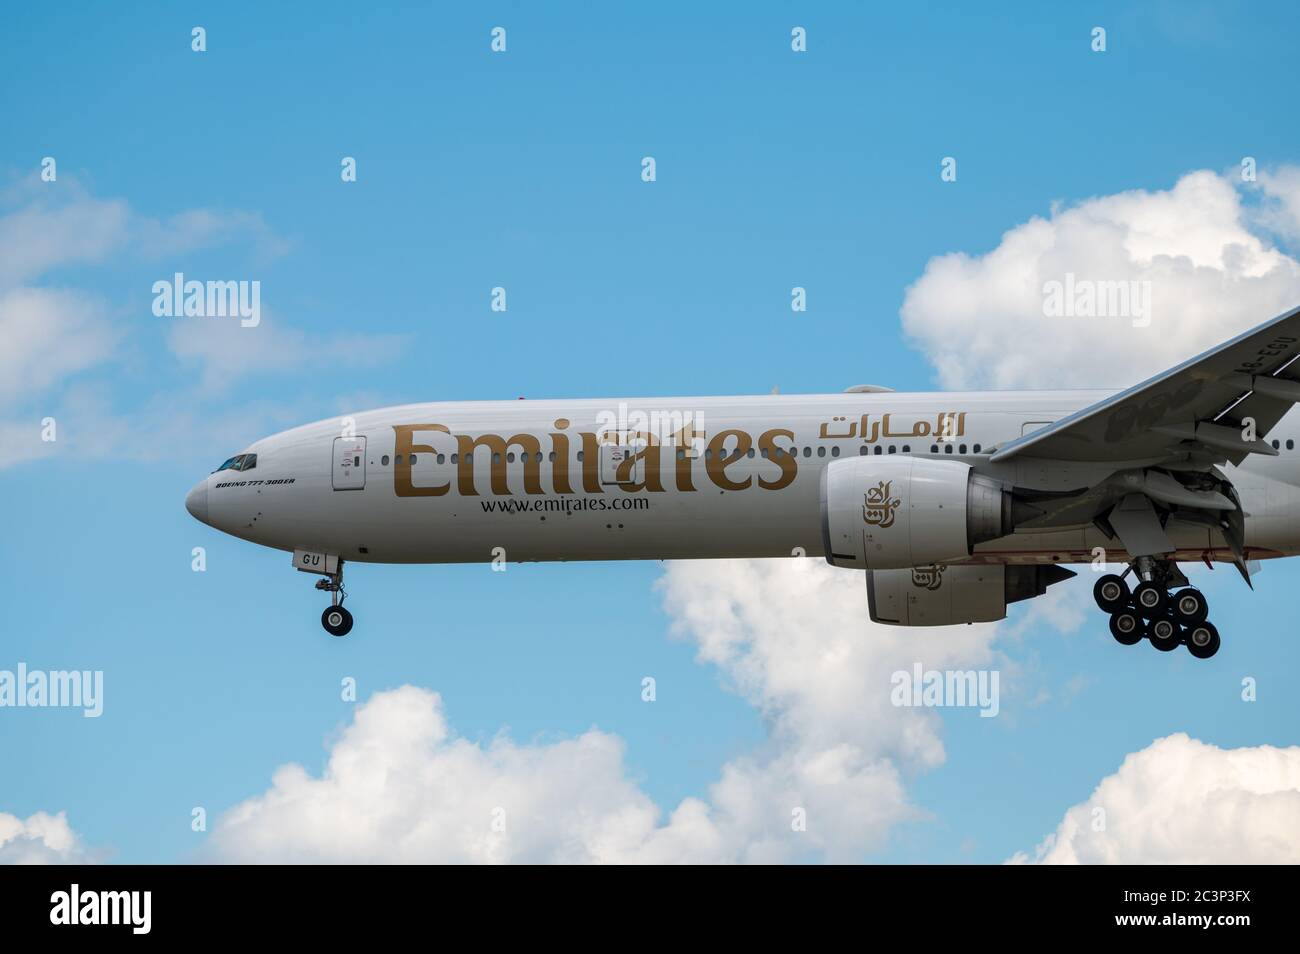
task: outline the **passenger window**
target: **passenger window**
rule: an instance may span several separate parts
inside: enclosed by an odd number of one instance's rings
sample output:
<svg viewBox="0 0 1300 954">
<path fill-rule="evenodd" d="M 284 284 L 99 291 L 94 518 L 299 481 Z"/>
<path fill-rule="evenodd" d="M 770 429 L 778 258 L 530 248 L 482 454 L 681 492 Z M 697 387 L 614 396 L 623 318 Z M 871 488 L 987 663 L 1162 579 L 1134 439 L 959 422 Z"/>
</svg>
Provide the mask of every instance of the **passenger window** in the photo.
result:
<svg viewBox="0 0 1300 954">
<path fill-rule="evenodd" d="M 981 445 L 976 443 L 973 447 L 973 452 L 978 455 L 981 451 Z"/>
<path fill-rule="evenodd" d="M 880 445 L 876 445 L 873 451 L 875 455 L 880 455 L 884 452 Z"/>
<path fill-rule="evenodd" d="M 939 451 L 938 445 L 932 445 L 930 451 L 933 454 L 937 454 Z"/>
<path fill-rule="evenodd" d="M 415 466 L 417 462 L 417 455 L 411 454 L 409 458 L 409 462 L 411 466 Z"/>
<path fill-rule="evenodd" d="M 823 445 L 817 448 L 817 456 L 820 458 L 824 458 L 826 454 L 826 449 Z"/>
<path fill-rule="evenodd" d="M 896 445 L 889 445 L 887 453 L 892 454 L 896 453 Z"/>
<path fill-rule="evenodd" d="M 946 444 L 944 449 L 944 453 L 949 454 L 953 453 L 953 446 L 950 444 Z"/>
<path fill-rule="evenodd" d="M 388 466 L 390 460 L 388 455 L 383 455 L 381 458 L 381 464 L 384 466 Z"/>
<path fill-rule="evenodd" d="M 910 453 L 910 445 L 903 445 L 902 450 L 903 453 Z"/>
<path fill-rule="evenodd" d="M 1286 439 L 1286 449 L 1291 450 L 1294 448 L 1294 443 L 1293 439 Z"/>
<path fill-rule="evenodd" d="M 441 465 L 445 463 L 445 455 L 439 453 L 436 458 L 436 462 Z"/>
<path fill-rule="evenodd" d="M 866 456 L 869 452 L 869 448 L 866 444 L 859 447 L 859 456 Z"/>
</svg>

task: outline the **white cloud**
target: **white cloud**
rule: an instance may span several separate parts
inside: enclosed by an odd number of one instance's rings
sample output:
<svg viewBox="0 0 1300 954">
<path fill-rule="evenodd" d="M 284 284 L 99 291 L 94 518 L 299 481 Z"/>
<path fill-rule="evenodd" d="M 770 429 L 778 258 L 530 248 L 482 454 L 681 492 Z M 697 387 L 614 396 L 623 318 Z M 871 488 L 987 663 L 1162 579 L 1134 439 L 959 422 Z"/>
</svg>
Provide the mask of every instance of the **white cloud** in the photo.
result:
<svg viewBox="0 0 1300 954">
<path fill-rule="evenodd" d="M 1300 240 L 1300 167 L 1286 166 L 1273 170 L 1261 170 L 1258 177 L 1258 188 L 1262 201 L 1255 217 L 1262 226 L 1287 239 Z"/>
<path fill-rule="evenodd" d="M 131 213 L 123 200 L 95 200 L 68 183 L 58 202 L 27 193 L 28 204 L 0 218 L 0 288 L 10 288 L 64 265 L 101 262 L 127 242 Z"/>
<path fill-rule="evenodd" d="M 852 861 L 880 848 L 896 825 L 922 816 L 907 798 L 905 775 L 943 762 L 938 718 L 933 711 L 893 707 L 890 701 L 891 674 L 921 660 L 927 668 L 974 668 L 999 662 L 990 645 L 997 626 L 971 626 L 934 633 L 880 626 L 867 620 L 862 574 L 837 570 L 816 560 L 787 560 L 671 563 L 660 585 L 677 633 L 698 643 L 701 660 L 717 665 L 737 691 L 762 711 L 770 736 L 759 750 L 725 764 L 705 799 L 686 798 L 667 817 L 627 775 L 621 740 L 596 728 L 572 740 L 522 745 L 501 737 L 481 746 L 450 731 L 437 694 L 410 686 L 372 696 L 331 750 L 326 768 L 319 778 L 294 765 L 277 769 L 270 790 L 235 807 L 220 819 L 209 845 L 218 858 L 237 861 L 778 861 L 811 858 Z M 491 830 L 494 808 L 505 809 L 506 834 Z M 806 813 L 807 831 L 793 831 L 794 810 Z"/>
<path fill-rule="evenodd" d="M 117 335 L 109 320 L 103 300 L 77 291 L 40 288 L 17 288 L 0 291 L 0 407 L 18 397 L 42 393 L 69 376 L 105 361 L 112 352 Z"/>
<path fill-rule="evenodd" d="M 74 375 L 109 361 L 122 334 L 114 322 L 108 302 L 100 295 L 72 288 L 36 287 L 32 284 L 63 267 L 104 262 L 130 253 L 149 257 L 182 253 L 243 237 L 270 248 L 276 244 L 258 215 L 244 212 L 219 213 L 208 210 L 189 210 L 162 222 L 135 214 L 123 200 L 100 200 L 89 195 L 73 180 L 54 186 L 24 182 L 4 195 L 3 203 L 13 207 L 0 217 L 0 341 L 0 408 L 40 396 Z"/>
<path fill-rule="evenodd" d="M 521 746 L 501 736 L 482 746 L 455 735 L 447 724 L 438 694 L 406 685 L 374 696 L 357 710 L 354 720 L 333 747 L 323 775 L 316 779 L 294 764 L 277 769 L 269 792 L 241 804 L 220 819 L 210 846 L 222 859 L 243 861 L 528 862 L 628 861 L 655 850 L 660 840 L 681 841 L 670 854 L 704 848 L 673 825 L 708 827 L 699 810 L 689 805 L 665 832 L 656 829 L 658 810 L 626 777 L 620 740 L 594 729 L 572 740 Z"/>
<path fill-rule="evenodd" d="M 1294 169 L 1284 168 L 1259 180 L 1266 204 L 1256 212 L 1243 203 L 1243 195 L 1254 195 L 1231 178 L 1204 171 L 1189 173 L 1167 191 L 1135 191 L 1089 199 L 1011 228 L 992 251 L 979 256 L 960 252 L 935 257 L 907 292 L 902 310 L 904 330 L 935 366 L 941 384 L 948 388 L 1038 388 L 1127 386 L 1183 360 L 1300 303 L 1300 263 L 1272 246 L 1260 234 L 1264 220 L 1272 231 L 1285 234 L 1300 223 L 1300 182 Z M 1045 317 L 1044 285 L 1065 279 L 1067 273 L 1088 281 L 1151 282 L 1151 322 L 1140 328 L 1129 318 Z"/>
<path fill-rule="evenodd" d="M 53 815 L 43 812 L 34 813 L 24 820 L 14 815 L 0 812 L 0 864 L 85 864 L 98 860 L 95 853 L 90 851 L 70 826 L 64 812 Z"/>
<path fill-rule="evenodd" d="M 1032 860 L 1039 863 L 1185 864 L 1300 863 L 1300 747 L 1222 749 L 1179 734 L 1157 740 L 1143 750 L 1127 756 L 1117 772 L 1103 779 L 1087 801 L 1068 809 L 1058 828 L 1037 846 Z M 1032 859 L 1021 852 L 1010 860 L 1022 864 Z M 1097 818 L 1105 820 L 1103 830 L 1095 831 Z"/>
<path fill-rule="evenodd" d="M 285 253 L 290 244 L 272 232 L 259 213 L 235 210 L 191 209 L 174 215 L 164 220 L 136 217 L 132 223 L 132 238 L 144 257 L 153 258 L 173 256 L 198 249 L 218 246 L 237 241 L 249 245 L 264 258 L 272 258 Z"/>
<path fill-rule="evenodd" d="M 263 259 L 282 253 L 286 243 L 274 236 L 256 212 L 191 209 L 160 220 L 141 215 L 123 201 L 95 199 L 70 177 L 61 177 L 57 186 L 28 179 L 0 194 L 0 374 L 0 434 L 8 451 L 0 460 L 0 469 L 74 449 L 82 458 L 105 456 L 147 458 L 194 444 L 197 432 L 225 434 L 226 447 L 241 446 L 266 430 L 250 432 L 246 424 L 274 419 L 283 428 L 300 419 L 285 419 L 273 409 L 245 406 L 237 410 L 201 406 L 215 393 L 247 375 L 294 372 L 329 364 L 366 369 L 395 357 L 408 340 L 405 336 L 308 334 L 271 317 L 256 328 L 242 328 L 238 319 L 145 319 L 181 365 L 195 370 L 197 386 L 143 399 L 125 416 L 118 406 L 118 379 L 155 358 L 136 335 L 133 348 L 125 330 L 142 326 L 125 321 L 104 295 L 74 288 L 48 286 L 51 276 L 66 266 L 171 258 L 200 249 L 238 242 Z M 42 441 L 42 418 L 57 419 L 58 443 Z M 139 289 L 144 303 L 153 297 L 151 282 Z"/>
<path fill-rule="evenodd" d="M 270 309 L 262 307 L 260 324 L 243 328 L 238 319 L 186 317 L 159 319 L 173 323 L 167 339 L 171 352 L 198 371 L 200 387 L 206 391 L 221 391 L 244 376 L 288 371 L 305 367 L 342 367 L 354 372 L 370 368 L 398 357 L 410 338 L 404 335 L 352 334 L 310 336 L 298 329 L 282 325 Z"/>
</svg>

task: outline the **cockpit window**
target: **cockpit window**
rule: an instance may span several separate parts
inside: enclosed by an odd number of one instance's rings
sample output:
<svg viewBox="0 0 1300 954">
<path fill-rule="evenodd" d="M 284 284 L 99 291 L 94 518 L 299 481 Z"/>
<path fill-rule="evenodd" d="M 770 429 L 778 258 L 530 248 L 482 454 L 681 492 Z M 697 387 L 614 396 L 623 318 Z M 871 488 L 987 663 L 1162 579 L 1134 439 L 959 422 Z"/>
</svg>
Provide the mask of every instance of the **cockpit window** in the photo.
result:
<svg viewBox="0 0 1300 954">
<path fill-rule="evenodd" d="M 214 473 L 229 469 L 237 471 L 245 471 L 253 469 L 256 465 L 257 459 L 257 454 L 242 454 L 231 458 L 225 461 Z"/>
</svg>

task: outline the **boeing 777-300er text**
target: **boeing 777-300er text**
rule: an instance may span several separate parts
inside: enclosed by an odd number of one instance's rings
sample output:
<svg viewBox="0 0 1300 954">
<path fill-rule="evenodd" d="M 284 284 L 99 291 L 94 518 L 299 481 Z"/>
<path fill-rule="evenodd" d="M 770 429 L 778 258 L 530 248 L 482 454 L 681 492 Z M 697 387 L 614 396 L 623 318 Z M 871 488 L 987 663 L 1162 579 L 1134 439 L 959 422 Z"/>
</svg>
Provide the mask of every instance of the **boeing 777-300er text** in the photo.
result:
<svg viewBox="0 0 1300 954">
<path fill-rule="evenodd" d="M 1125 573 L 1098 576 L 1093 592 L 1116 640 L 1128 646 L 1146 638 L 1162 652 L 1184 645 L 1199 659 L 1213 656 L 1221 643 L 1204 598 L 1178 567 L 1182 562 L 1232 563 L 1249 584 L 1255 561 L 1300 553 L 1300 415 L 1289 413 L 1300 397 L 1300 307 L 1125 391 L 900 393 L 862 385 L 841 394 L 603 400 L 529 400 L 406 405 L 306 425 L 257 441 L 196 485 L 185 502 L 194 518 L 236 537 L 291 552 L 295 568 L 322 576 L 315 586 L 332 594 L 322 625 L 337 637 L 353 628 L 343 586 L 344 562 L 420 563 L 821 556 L 837 567 L 863 571 L 870 618 L 891 625 L 928 626 L 999 620 L 1010 602 L 1030 599 L 1074 575 L 1064 564 L 1126 563 Z"/>
</svg>

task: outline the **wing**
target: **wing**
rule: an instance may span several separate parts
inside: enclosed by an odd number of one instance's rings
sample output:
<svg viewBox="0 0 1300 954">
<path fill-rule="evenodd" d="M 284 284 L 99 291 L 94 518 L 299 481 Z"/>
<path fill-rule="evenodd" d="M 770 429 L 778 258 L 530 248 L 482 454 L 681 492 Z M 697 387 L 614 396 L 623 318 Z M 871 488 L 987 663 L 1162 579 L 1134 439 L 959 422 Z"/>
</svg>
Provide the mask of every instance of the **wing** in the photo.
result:
<svg viewBox="0 0 1300 954">
<path fill-rule="evenodd" d="M 1295 309 L 1154 377 L 996 449 L 990 462 L 1026 457 L 1099 462 L 1143 461 L 1151 464 L 1178 458 L 1209 463 L 1226 460 L 1237 464 L 1251 453 L 1275 456 L 1277 452 L 1262 438 L 1300 398 L 1300 365 L 1291 366 L 1300 354 L 1300 308 Z M 1254 421 L 1255 440 L 1246 440 L 1248 418 Z"/>
</svg>

